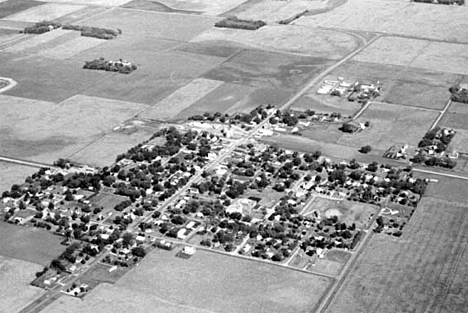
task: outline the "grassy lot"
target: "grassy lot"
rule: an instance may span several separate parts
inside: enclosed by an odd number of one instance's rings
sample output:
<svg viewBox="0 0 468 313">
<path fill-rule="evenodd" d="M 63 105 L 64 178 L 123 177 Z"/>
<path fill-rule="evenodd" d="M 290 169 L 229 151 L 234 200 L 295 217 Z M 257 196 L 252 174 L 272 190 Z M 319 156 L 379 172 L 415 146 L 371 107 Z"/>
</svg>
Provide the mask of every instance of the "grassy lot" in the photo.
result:
<svg viewBox="0 0 468 313">
<path fill-rule="evenodd" d="M 356 134 L 344 134 L 338 141 L 339 144 L 347 145 L 357 147 L 361 147 L 365 145 L 369 145 L 374 148 L 385 150 L 396 144 L 407 144 L 412 147 L 417 147 L 418 143 L 438 116 L 438 112 L 406 107 L 383 103 L 372 103 L 360 117 L 356 121 L 360 123 L 370 122 L 370 127 Z"/>
<path fill-rule="evenodd" d="M 307 270 L 314 272 L 330 275 L 339 275 L 344 267 L 351 256 L 352 255 L 348 252 L 340 250 L 331 250 L 325 254 L 325 258 L 321 259 L 317 258 L 314 260 L 313 265 L 308 266 Z"/>
<path fill-rule="evenodd" d="M 468 238 L 468 210 L 464 207 L 452 205 L 433 199 L 425 198 L 416 211 L 407 227 L 407 231 L 399 239 L 383 235 L 374 235 L 366 249 L 326 312 L 377 312 L 381 313 L 400 312 L 412 312 L 416 313 L 429 312 L 466 312 L 468 291 L 466 284 L 468 277 L 468 252 L 466 242 Z"/>
<path fill-rule="evenodd" d="M 110 273 L 109 270 L 112 266 L 101 264 L 101 263 L 92 267 L 92 269 L 84 274 L 80 279 L 80 283 L 86 284 L 92 288 L 93 288 L 100 284 L 105 283 L 113 284 L 125 274 L 128 270 L 122 268 L 118 268 Z"/>
<path fill-rule="evenodd" d="M 213 41 L 228 41 L 237 43 L 246 47 L 253 47 L 259 49 L 263 49 L 295 53 L 305 55 L 330 59 L 340 59 L 356 48 L 358 43 L 353 36 L 340 32 L 330 30 L 316 29 L 312 32 L 308 27 L 281 25 L 268 25 L 255 31 L 248 31 L 235 29 L 219 28 L 213 28 L 201 34 L 193 39 L 192 42 L 202 42 L 210 43 Z"/>
<path fill-rule="evenodd" d="M 415 172 L 415 177 L 426 178 L 431 178 L 439 180 L 435 183 L 429 183 L 425 193 L 425 197 L 437 198 L 438 199 L 455 202 L 466 204 L 468 204 L 468 199 L 466 196 L 466 192 L 468 189 L 468 180 L 464 180 L 455 178 L 452 178 L 440 175 Z"/>
<path fill-rule="evenodd" d="M 335 215 L 338 216 L 340 222 L 344 222 L 348 225 L 355 223 L 357 228 L 367 229 L 370 225 L 370 216 L 375 215 L 378 211 L 378 207 L 371 205 L 358 202 L 353 202 L 345 200 L 338 201 L 319 197 L 318 196 L 303 214 L 304 215 L 310 215 L 314 211 L 319 211 L 321 218 L 328 218 Z"/>
<path fill-rule="evenodd" d="M 59 104 L 31 100 L 1 95 L 0 100 L 0 106 L 3 113 L 0 117 L 0 124 L 4 127 L 0 141 L 0 154 L 25 159 L 33 159 L 37 161 L 52 162 L 61 157 L 66 157 L 75 153 L 104 135 L 108 131 L 133 115 L 146 106 L 140 104 L 123 102 L 92 97 L 82 96 L 73 97 Z"/>
<path fill-rule="evenodd" d="M 44 290 L 30 285 L 29 283 L 35 278 L 35 272 L 41 271 L 43 267 L 39 265 L 8 257 L 0 256 L 0 281 L 2 282 L 0 285 L 0 292 L 2 296 L 0 303 L 0 312 L 18 312 L 45 292 Z"/>
<path fill-rule="evenodd" d="M 0 2 L 0 18 L 4 18 L 10 15 L 12 15 L 28 9 L 37 6 L 45 4 L 42 2 L 31 0 L 7 0 L 9 1 L 4 1 Z"/>
<path fill-rule="evenodd" d="M 16 184 L 24 182 L 25 178 L 35 173 L 40 169 L 36 168 L 30 167 L 4 162 L 0 162 L 0 193 L 6 190 L 9 190 L 13 184 Z"/>
<path fill-rule="evenodd" d="M 80 303 L 72 306 L 70 301 L 62 298 L 45 310 L 49 313 L 59 312 L 68 306 L 74 312 L 87 312 L 92 308 L 100 312 L 147 312 L 148 307 L 161 313 L 202 312 L 307 312 L 314 307 L 330 283 L 328 279 L 256 262 L 224 256 L 211 252 L 199 251 L 188 260 L 174 257 L 177 251 L 169 252 L 155 248 L 143 261 L 139 266 L 123 277 L 113 286 L 101 285 Z"/>
<path fill-rule="evenodd" d="M 405 1 L 367 0 L 358 0 L 356 1 L 349 1 L 343 5 L 329 12 L 312 16 L 305 16 L 296 21 L 294 25 L 302 25 L 312 27 L 325 27 L 356 30 L 377 32 L 449 40 L 464 42 L 468 42 L 468 29 L 466 28 L 465 19 L 468 13 L 468 7 L 464 6 L 457 7 L 442 5 L 430 5 Z M 413 26 L 418 24 L 418 28 Z"/>
<path fill-rule="evenodd" d="M 64 239 L 43 229 L 19 226 L 0 221 L 0 236 L 2 239 L 0 242 L 0 254 L 6 257 L 14 258 L 44 266 L 49 265 L 50 262 L 64 251 L 65 247 L 59 243 Z"/>
<path fill-rule="evenodd" d="M 148 139 L 156 132 L 156 128 L 146 125 L 134 125 L 134 123 L 125 123 L 124 128 L 120 128 L 117 130 L 113 130 L 89 145 L 88 145 L 68 156 L 70 159 L 78 162 L 100 167 L 109 166 L 115 162 L 117 155 L 127 151 L 138 143 L 142 142 Z"/>
</svg>

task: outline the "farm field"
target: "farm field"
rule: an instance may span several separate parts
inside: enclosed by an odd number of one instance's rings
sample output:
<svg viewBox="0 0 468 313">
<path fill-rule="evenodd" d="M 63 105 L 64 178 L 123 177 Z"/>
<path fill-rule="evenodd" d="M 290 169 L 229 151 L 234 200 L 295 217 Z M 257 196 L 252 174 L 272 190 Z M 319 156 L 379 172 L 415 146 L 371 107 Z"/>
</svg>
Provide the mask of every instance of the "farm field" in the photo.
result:
<svg viewBox="0 0 468 313">
<path fill-rule="evenodd" d="M 463 103 L 452 102 L 449 108 L 444 115 L 438 124 L 447 127 L 464 130 L 468 130 L 467 117 L 468 119 L 468 105 Z M 456 134 L 454 140 L 456 140 L 459 134 Z"/>
<path fill-rule="evenodd" d="M 2 94 L 31 99 L 55 102 L 60 102 L 85 90 L 100 83 L 101 81 L 113 76 L 115 73 L 82 70 L 83 64 L 61 60 L 56 60 L 44 57 L 36 56 L 30 56 L 22 54 L 13 54 L 0 52 L 0 58 L 4 61 L 0 63 L 0 72 L 4 73 L 8 73 L 8 77 L 16 81 L 18 85 Z"/>
<path fill-rule="evenodd" d="M 119 7 L 98 16 L 93 17 L 86 21 L 86 25 L 91 26 L 117 29 L 121 29 L 124 34 L 134 37 L 163 38 L 184 41 L 188 41 L 195 37 L 204 31 L 213 27 L 214 23 L 221 19 L 202 16 L 190 15 L 179 15 L 163 14 L 156 12 L 148 11 L 132 10 Z"/>
<path fill-rule="evenodd" d="M 52 260 L 63 252 L 65 247 L 60 244 L 63 238 L 55 235 L 50 232 L 43 229 L 28 227 L 23 227 L 7 223 L 2 220 L 0 223 L 0 234 L 2 239 L 0 242 L 0 251 L 1 256 L 22 260 L 26 262 L 33 263 L 42 266 L 48 266 Z"/>
<path fill-rule="evenodd" d="M 468 203 L 468 199 L 466 196 L 466 190 L 468 190 L 468 180 L 453 178 L 435 174 L 421 173 L 416 171 L 414 173 L 415 177 L 435 179 L 439 182 L 429 184 L 426 189 L 425 196 L 442 200 L 448 201 L 455 202 L 467 205 Z M 431 168 L 424 168 L 424 170 L 431 170 Z"/>
<path fill-rule="evenodd" d="M 244 2 L 246 0 L 230 0 L 226 1 L 218 0 L 203 0 L 199 1 L 193 0 L 146 0 L 142 1 L 132 1 L 122 6 L 128 8 L 133 8 L 145 10 L 153 10 L 158 11 L 156 4 L 164 5 L 163 6 L 168 8 L 169 12 L 190 12 L 209 15 L 214 16 L 226 12 Z"/>
<path fill-rule="evenodd" d="M 42 2 L 31 0 L 9 0 L 7 1 L 0 1 L 0 18 L 2 19 L 33 7 L 38 6 L 43 4 Z"/>
<path fill-rule="evenodd" d="M 316 197 L 306 211 L 302 213 L 305 216 L 312 215 L 314 211 L 317 211 L 322 219 L 337 216 L 340 222 L 343 222 L 349 225 L 355 224 L 357 228 L 368 229 L 372 218 L 378 212 L 379 208 L 375 206 L 363 203 L 344 200 L 334 200 L 320 197 Z"/>
<path fill-rule="evenodd" d="M 205 78 L 246 85 L 258 88 L 296 89 L 303 85 L 309 80 L 331 64 L 331 61 L 327 59 L 295 56 L 264 51 L 246 50 L 236 55 L 232 58 L 214 69 L 204 74 L 203 77 Z"/>
<path fill-rule="evenodd" d="M 108 6 L 107 7 L 119 6 L 124 4 L 130 1 L 131 0 L 80 0 L 79 3 L 85 5 Z M 75 0 L 40 0 L 38 1 L 56 3 L 71 4 L 75 4 L 78 2 Z"/>
<path fill-rule="evenodd" d="M 344 134 L 338 141 L 339 144 L 360 147 L 367 145 L 377 149 L 385 150 L 396 144 L 407 144 L 412 147 L 417 147 L 418 143 L 438 116 L 438 112 L 400 106 L 384 103 L 372 103 L 356 121 L 360 123 L 370 121 L 370 127 L 356 134 Z"/>
<path fill-rule="evenodd" d="M 0 256 L 0 281 L 2 282 L 0 285 L 0 292 L 2 296 L 0 303 L 0 312 L 18 312 L 32 301 L 44 294 L 44 290 L 30 285 L 30 283 L 35 277 L 35 273 L 42 270 L 43 266 L 36 264 L 16 259 L 3 256 Z"/>
<path fill-rule="evenodd" d="M 35 22 L 39 22 L 45 20 L 52 20 L 85 8 L 86 7 L 82 5 L 70 4 L 48 3 L 44 3 L 41 5 L 32 7 L 28 9 L 6 17 L 5 19 L 14 21 Z"/>
<path fill-rule="evenodd" d="M 0 195 L 4 191 L 10 189 L 13 184 L 18 184 L 24 182 L 25 178 L 29 176 L 38 171 L 38 169 L 36 168 L 25 166 L 4 162 L 0 162 Z"/>
<path fill-rule="evenodd" d="M 176 251 L 169 252 L 157 249 L 152 251 L 138 267 L 131 271 L 112 286 L 101 285 L 78 305 L 69 306 L 71 300 L 60 299 L 44 311 L 49 313 L 62 312 L 65 306 L 69 307 L 72 313 L 88 312 L 91 307 L 100 312 L 146 312 L 147 307 L 158 308 L 158 312 L 222 312 L 263 312 L 302 312 L 312 310 L 331 282 L 326 278 L 320 277 L 247 260 L 230 257 L 211 252 L 199 251 L 188 260 L 175 257 Z"/>
<path fill-rule="evenodd" d="M 2 125 L 2 136 L 0 140 L 0 154 L 21 159 L 32 159 L 39 161 L 51 163 L 60 157 L 66 157 L 76 152 L 104 135 L 114 127 L 118 125 L 146 107 L 140 104 L 123 102 L 79 95 L 71 98 L 59 104 L 25 99 L 2 95 L 0 99 L 0 105 L 3 113 L 0 118 L 0 125 Z"/>
<path fill-rule="evenodd" d="M 468 42 L 468 30 L 465 23 L 465 18 L 468 13 L 468 7 L 462 6 L 431 5 L 420 3 L 411 3 L 407 1 L 363 0 L 349 1 L 331 11 L 321 14 L 310 16 L 303 16 L 292 24 L 312 27 L 326 27 L 394 34 L 445 40 L 451 40 L 461 42 Z"/>
<path fill-rule="evenodd" d="M 466 75 L 468 72 L 463 65 L 468 60 L 468 56 L 465 45 L 452 43 L 433 42 L 425 40 L 401 38 L 395 37 L 382 37 L 353 58 L 354 60 L 364 62 L 388 64 L 402 66 L 407 66 L 425 69 Z"/>
<path fill-rule="evenodd" d="M 424 198 L 410 221 L 405 232 L 401 238 L 396 238 L 384 235 L 374 235 L 357 263 L 326 311 L 335 313 L 348 312 L 429 312 L 465 312 L 468 305 L 467 300 L 468 291 L 464 283 L 468 278 L 467 266 L 468 252 L 467 248 L 468 228 L 468 209 L 464 207 L 429 198 Z"/>
<path fill-rule="evenodd" d="M 188 108 L 198 100 L 202 98 L 207 94 L 219 87 L 224 82 L 205 79 L 196 79 L 188 84 L 177 90 L 169 96 L 147 110 L 138 115 L 141 117 L 164 121 L 172 119 L 184 110 Z"/>
<path fill-rule="evenodd" d="M 246 47 L 253 47 L 259 49 L 287 52 L 326 58 L 331 59 L 338 59 L 343 57 L 357 47 L 358 43 L 357 39 L 351 35 L 330 30 L 316 29 L 310 32 L 310 28 L 298 26 L 293 27 L 285 25 L 267 25 L 253 32 L 244 30 L 221 28 L 213 28 L 195 37 L 190 41 L 199 43 L 217 41 L 230 41 Z"/>
<path fill-rule="evenodd" d="M 34 35 L 27 40 L 18 43 L 3 49 L 3 51 L 13 53 L 26 51 L 24 52 L 30 53 L 31 50 L 36 47 L 40 47 L 49 42 L 57 39 L 58 38 L 71 33 L 76 33 L 71 30 L 58 29 L 53 31 L 37 35 Z"/>
</svg>

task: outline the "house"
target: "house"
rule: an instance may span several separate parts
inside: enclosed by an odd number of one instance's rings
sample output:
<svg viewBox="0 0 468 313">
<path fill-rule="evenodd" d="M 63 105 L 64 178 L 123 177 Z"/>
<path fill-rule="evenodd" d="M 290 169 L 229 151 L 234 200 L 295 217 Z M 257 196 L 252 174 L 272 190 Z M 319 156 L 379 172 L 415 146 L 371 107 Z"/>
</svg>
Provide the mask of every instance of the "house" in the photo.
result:
<svg viewBox="0 0 468 313">
<path fill-rule="evenodd" d="M 190 256 L 194 255 L 196 252 L 196 248 L 192 246 L 185 246 L 182 251 L 182 253 Z"/>
</svg>

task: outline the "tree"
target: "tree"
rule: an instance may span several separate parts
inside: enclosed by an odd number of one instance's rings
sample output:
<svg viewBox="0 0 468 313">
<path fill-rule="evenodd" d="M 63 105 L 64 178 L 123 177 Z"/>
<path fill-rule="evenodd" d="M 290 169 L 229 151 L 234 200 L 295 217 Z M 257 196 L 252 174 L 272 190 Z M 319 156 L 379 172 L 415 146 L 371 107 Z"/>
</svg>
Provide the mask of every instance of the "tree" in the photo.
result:
<svg viewBox="0 0 468 313">
<path fill-rule="evenodd" d="M 141 257 L 141 258 L 145 257 L 146 253 L 145 249 L 143 247 L 139 246 L 135 247 L 131 250 L 131 251 L 134 256 Z"/>
<path fill-rule="evenodd" d="M 125 233 L 122 237 L 122 244 L 125 246 L 130 246 L 132 244 L 133 240 L 133 236 L 132 234 L 127 232 L 128 233 Z"/>
<path fill-rule="evenodd" d="M 372 147 L 368 145 L 361 147 L 359 151 L 362 153 L 366 154 L 370 152 L 372 149 Z"/>
</svg>

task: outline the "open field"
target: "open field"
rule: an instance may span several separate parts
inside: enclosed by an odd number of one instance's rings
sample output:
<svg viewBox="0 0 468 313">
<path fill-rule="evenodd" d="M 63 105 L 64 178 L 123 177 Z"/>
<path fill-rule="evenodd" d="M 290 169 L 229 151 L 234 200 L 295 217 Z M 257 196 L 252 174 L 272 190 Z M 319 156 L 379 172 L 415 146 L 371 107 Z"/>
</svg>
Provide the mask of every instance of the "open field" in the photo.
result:
<svg viewBox="0 0 468 313">
<path fill-rule="evenodd" d="M 68 4 L 48 3 L 44 3 L 41 5 L 32 7 L 28 9 L 9 16 L 4 19 L 16 21 L 35 22 L 39 22 L 45 20 L 52 20 L 79 10 L 86 7 L 82 5 Z"/>
<path fill-rule="evenodd" d="M 468 71 L 464 66 L 468 59 L 468 53 L 466 49 L 466 45 L 462 44 L 434 42 L 423 40 L 393 37 L 382 37 L 353 58 L 354 60 L 364 62 L 388 64 L 402 66 L 407 66 L 437 71 L 468 75 Z"/>
<path fill-rule="evenodd" d="M 317 258 L 312 265 L 307 268 L 310 271 L 324 274 L 333 275 L 339 275 L 344 267 L 351 256 L 351 253 L 341 250 L 329 250 L 323 259 Z"/>
<path fill-rule="evenodd" d="M 234 42 L 248 47 L 302 54 L 331 59 L 338 59 L 343 57 L 347 54 L 356 49 L 358 44 L 357 39 L 350 35 L 331 30 L 315 29 L 312 32 L 308 27 L 281 25 L 268 25 L 255 31 L 223 28 L 213 28 L 203 33 L 192 39 L 192 42 L 210 42 L 216 40 L 221 40 Z"/>
<path fill-rule="evenodd" d="M 467 247 L 468 231 L 468 212 L 467 208 L 439 201 L 429 198 L 425 198 L 421 202 L 401 238 L 396 238 L 384 235 L 374 235 L 363 254 L 331 303 L 326 312 L 340 313 L 345 312 L 377 312 L 381 313 L 400 312 L 442 312 L 461 313 L 466 311 L 468 295 L 468 289 L 465 283 L 468 278 L 468 251 Z"/>
<path fill-rule="evenodd" d="M 157 249 L 147 256 L 140 265 L 123 277 L 113 286 L 100 286 L 77 305 L 68 306 L 71 300 L 60 299 L 44 311 L 49 313 L 62 312 L 66 305 L 74 312 L 87 312 L 92 308 L 100 312 L 146 312 L 150 304 L 153 311 L 156 307 L 160 313 L 205 312 L 309 312 L 317 302 L 330 283 L 328 279 L 256 262 L 221 255 L 211 252 L 199 251 L 188 260 L 175 257 L 176 251 L 169 252 Z"/>
<path fill-rule="evenodd" d="M 24 182 L 25 178 L 31 175 L 39 170 L 38 168 L 29 167 L 5 162 L 0 162 L 0 195 L 4 191 L 8 189 L 9 190 L 13 184 L 18 184 Z"/>
<path fill-rule="evenodd" d="M 163 14 L 155 12 L 125 9 L 119 7 L 88 20 L 84 23 L 89 26 L 102 27 L 116 29 L 121 29 L 124 34 L 131 36 L 140 37 L 163 38 L 176 40 L 187 41 L 193 38 L 208 29 L 212 28 L 215 22 L 221 19 L 192 15 L 179 15 Z"/>
<path fill-rule="evenodd" d="M 3 240 L 0 240 L 0 254 L 5 257 L 13 258 L 40 265 L 45 266 L 49 265 L 52 260 L 63 252 L 65 247 L 59 244 L 65 238 L 54 235 L 50 232 L 43 229 L 19 226 L 7 223 L 2 220 L 0 223 L 0 236 Z"/>
<path fill-rule="evenodd" d="M 1 296 L 0 307 L 0 312 L 17 312 L 19 311 L 44 293 L 44 290 L 30 285 L 30 283 L 35 277 L 35 272 L 41 271 L 43 267 L 39 265 L 8 257 L 0 256 L 0 292 Z"/>
<path fill-rule="evenodd" d="M 468 180 L 453 178 L 435 174 L 422 173 L 418 172 L 414 172 L 414 177 L 438 179 L 438 182 L 434 183 L 429 183 L 425 193 L 425 197 L 429 197 L 443 200 L 448 201 L 460 203 L 466 205 L 468 204 L 468 199 L 466 196 L 466 192 L 468 189 Z M 427 170 L 431 170 L 431 168 L 423 168 Z"/>
<path fill-rule="evenodd" d="M 293 24 L 302 25 L 312 27 L 324 27 L 359 30 L 413 36 L 446 40 L 451 40 L 461 42 L 468 42 L 468 29 L 466 28 L 465 19 L 468 13 L 468 6 L 431 5 L 420 3 L 411 3 L 407 1 L 363 0 L 350 1 L 326 13 L 310 16 L 303 16 Z"/>
<path fill-rule="evenodd" d="M 2 95 L 0 99 L 0 107 L 3 113 L 0 117 L 0 125 L 2 125 L 2 136 L 0 140 L 0 154 L 23 159 L 33 159 L 37 161 L 52 162 L 58 158 L 68 156 L 88 145 L 104 135 L 114 127 L 118 125 L 146 107 L 144 105 L 79 95 L 71 98 L 59 104 L 31 100 Z"/>
<path fill-rule="evenodd" d="M 203 0 L 199 1 L 195 0 L 147 0 L 143 1 L 132 1 L 122 7 L 133 8 L 145 10 L 153 10 L 158 11 L 163 9 L 158 8 L 157 4 L 162 5 L 170 10 L 169 12 L 190 12 L 209 15 L 215 16 L 225 12 L 237 6 L 246 0 L 229 0 L 225 1 L 221 0 Z"/>
<path fill-rule="evenodd" d="M 42 5 L 43 3 L 38 1 L 30 0 L 9 0 L 7 1 L 0 1 L 0 18 L 4 18 L 9 16 L 20 12 L 36 6 Z"/>
<path fill-rule="evenodd" d="M 468 152 L 468 130 L 466 129 L 456 129 L 457 132 L 451 143 L 451 145 L 456 151 L 461 152 L 467 154 Z"/>
<path fill-rule="evenodd" d="M 320 197 L 316 197 L 313 202 L 303 214 L 304 215 L 312 215 L 313 211 L 317 211 L 322 219 L 329 218 L 333 216 L 337 216 L 340 222 L 350 225 L 355 224 L 357 228 L 368 229 L 370 225 L 371 215 L 375 215 L 379 209 L 375 206 L 363 203 L 344 200 L 338 201 Z"/>
<path fill-rule="evenodd" d="M 356 134 L 344 134 L 338 141 L 339 144 L 347 145 L 357 147 L 361 147 L 365 145 L 369 145 L 373 148 L 385 150 L 396 144 L 407 144 L 412 147 L 416 147 L 423 136 L 427 132 L 434 121 L 438 117 L 438 112 L 406 107 L 383 103 L 372 103 L 356 121 L 362 123 L 369 121 L 371 126 Z"/>
<path fill-rule="evenodd" d="M 143 112 L 139 116 L 141 117 L 164 121 L 172 119 L 181 112 L 189 107 L 207 94 L 219 87 L 224 82 L 204 79 L 196 79 L 179 89 L 166 98 L 156 104 L 149 109 Z"/>
</svg>

